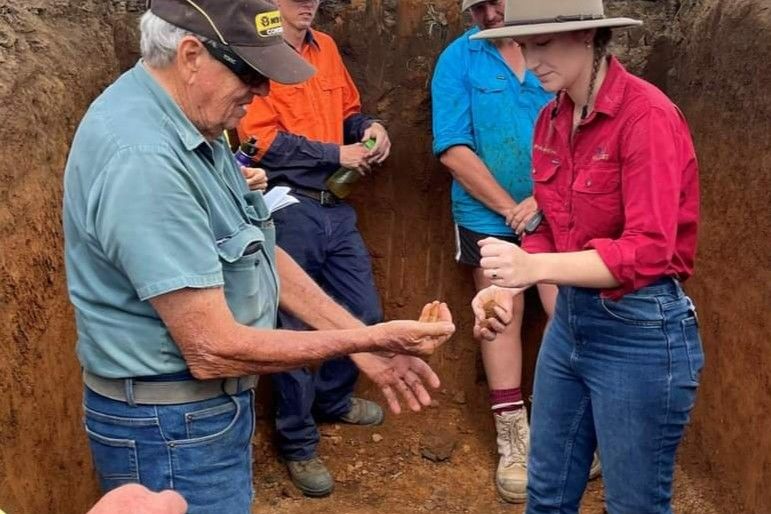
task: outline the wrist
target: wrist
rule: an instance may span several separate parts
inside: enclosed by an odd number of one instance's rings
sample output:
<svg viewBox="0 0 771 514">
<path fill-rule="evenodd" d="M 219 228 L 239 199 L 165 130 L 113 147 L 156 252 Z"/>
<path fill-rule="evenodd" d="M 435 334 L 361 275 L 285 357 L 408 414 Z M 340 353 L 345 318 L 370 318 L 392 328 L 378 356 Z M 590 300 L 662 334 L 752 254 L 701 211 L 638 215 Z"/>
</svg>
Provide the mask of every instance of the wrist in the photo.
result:
<svg viewBox="0 0 771 514">
<path fill-rule="evenodd" d="M 551 279 L 551 265 L 549 257 L 549 254 L 539 253 L 534 254 L 528 254 L 528 268 L 531 270 L 532 276 L 531 284 L 535 284 L 543 282 L 549 282 Z"/>
</svg>

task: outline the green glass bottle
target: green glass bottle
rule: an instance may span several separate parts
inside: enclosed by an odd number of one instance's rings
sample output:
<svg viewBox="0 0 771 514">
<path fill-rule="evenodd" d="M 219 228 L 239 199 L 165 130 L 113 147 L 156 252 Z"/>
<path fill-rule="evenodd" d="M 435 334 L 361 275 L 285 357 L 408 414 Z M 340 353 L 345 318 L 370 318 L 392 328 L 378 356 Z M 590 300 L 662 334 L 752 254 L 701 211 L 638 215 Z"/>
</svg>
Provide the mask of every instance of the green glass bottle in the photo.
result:
<svg viewBox="0 0 771 514">
<path fill-rule="evenodd" d="M 362 177 L 361 173 L 353 169 L 341 167 L 326 180 L 325 184 L 327 189 L 340 199 L 347 197 L 352 192 L 354 184 Z M 370 151 L 376 144 L 376 139 L 369 139 L 361 143 Z"/>
</svg>

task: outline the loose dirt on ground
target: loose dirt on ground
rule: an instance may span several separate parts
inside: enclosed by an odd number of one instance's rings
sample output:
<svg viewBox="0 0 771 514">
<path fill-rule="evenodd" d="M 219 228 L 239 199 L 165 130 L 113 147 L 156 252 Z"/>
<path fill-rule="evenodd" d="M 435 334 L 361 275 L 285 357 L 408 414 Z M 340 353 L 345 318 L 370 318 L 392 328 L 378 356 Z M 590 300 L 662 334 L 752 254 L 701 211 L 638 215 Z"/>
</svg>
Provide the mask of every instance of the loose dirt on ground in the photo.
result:
<svg viewBox="0 0 771 514">
<path fill-rule="evenodd" d="M 255 443 L 255 484 L 256 498 L 253 510 L 254 514 L 319 514 L 396 513 L 401 514 L 431 512 L 444 513 L 524 513 L 523 506 L 507 504 L 498 498 L 494 485 L 494 471 L 497 461 L 491 414 L 481 405 L 467 400 L 464 394 L 446 390 L 436 395 L 435 406 L 417 414 L 389 415 L 384 426 L 368 428 L 339 424 L 321 424 L 322 439 L 318 451 L 336 479 L 336 491 L 326 499 L 306 499 L 291 483 L 284 465 L 279 462 L 272 445 L 268 421 L 262 418 Z M 727 514 L 715 509 L 705 497 L 710 491 L 707 484 L 697 483 L 678 469 L 675 496 L 675 509 L 678 514 Z M 598 479 L 590 483 L 582 505 L 582 514 L 604 514 L 602 481 Z M 444 457 L 449 448 L 452 452 L 448 460 L 435 462 L 428 458 Z"/>
</svg>

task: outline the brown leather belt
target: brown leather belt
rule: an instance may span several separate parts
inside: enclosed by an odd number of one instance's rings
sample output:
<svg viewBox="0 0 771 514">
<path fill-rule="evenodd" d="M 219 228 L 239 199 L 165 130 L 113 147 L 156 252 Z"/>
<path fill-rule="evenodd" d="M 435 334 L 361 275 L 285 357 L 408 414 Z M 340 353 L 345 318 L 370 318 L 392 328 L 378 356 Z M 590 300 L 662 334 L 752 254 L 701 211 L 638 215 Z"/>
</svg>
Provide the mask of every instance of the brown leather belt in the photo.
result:
<svg viewBox="0 0 771 514">
<path fill-rule="evenodd" d="M 111 379 L 98 376 L 84 370 L 83 377 L 85 385 L 95 393 L 117 401 L 133 404 L 165 405 L 191 403 L 210 399 L 224 395 L 235 395 L 248 390 L 254 389 L 257 385 L 259 376 L 253 375 L 237 378 L 230 378 L 206 380 L 198 380 L 192 379 L 177 381 L 144 381 L 130 378 L 126 379 Z"/>
</svg>

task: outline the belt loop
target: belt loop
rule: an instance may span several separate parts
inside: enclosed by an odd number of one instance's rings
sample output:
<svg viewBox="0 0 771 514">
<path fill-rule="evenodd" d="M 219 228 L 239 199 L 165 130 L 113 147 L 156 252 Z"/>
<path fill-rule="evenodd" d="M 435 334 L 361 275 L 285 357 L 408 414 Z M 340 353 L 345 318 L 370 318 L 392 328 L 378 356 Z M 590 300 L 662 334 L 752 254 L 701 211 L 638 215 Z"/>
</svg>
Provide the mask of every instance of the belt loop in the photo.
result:
<svg viewBox="0 0 771 514">
<path fill-rule="evenodd" d="M 136 404 L 134 396 L 134 378 L 125 378 L 124 381 L 124 388 L 126 399 L 127 404 L 132 407 L 136 407 Z"/>
</svg>

